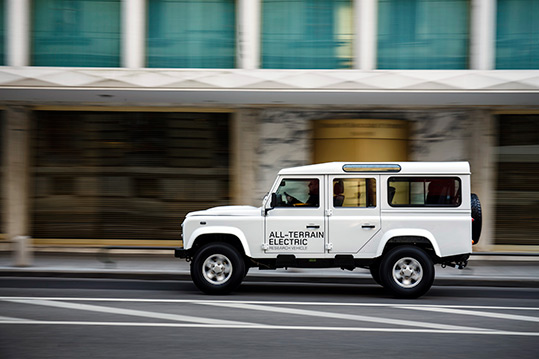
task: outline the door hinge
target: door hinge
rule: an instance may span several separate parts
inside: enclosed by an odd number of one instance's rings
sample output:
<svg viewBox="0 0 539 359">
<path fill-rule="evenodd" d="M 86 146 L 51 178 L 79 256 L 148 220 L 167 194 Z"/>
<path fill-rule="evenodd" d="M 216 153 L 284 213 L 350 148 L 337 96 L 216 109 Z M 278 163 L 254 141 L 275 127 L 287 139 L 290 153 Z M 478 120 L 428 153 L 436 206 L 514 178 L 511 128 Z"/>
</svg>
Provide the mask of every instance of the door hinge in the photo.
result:
<svg viewBox="0 0 539 359">
<path fill-rule="evenodd" d="M 327 251 L 331 251 L 333 249 L 333 245 L 330 241 L 329 243 L 326 243 L 325 248 Z"/>
<path fill-rule="evenodd" d="M 326 216 L 328 216 L 328 217 L 333 215 L 333 209 L 326 209 L 325 212 Z"/>
</svg>

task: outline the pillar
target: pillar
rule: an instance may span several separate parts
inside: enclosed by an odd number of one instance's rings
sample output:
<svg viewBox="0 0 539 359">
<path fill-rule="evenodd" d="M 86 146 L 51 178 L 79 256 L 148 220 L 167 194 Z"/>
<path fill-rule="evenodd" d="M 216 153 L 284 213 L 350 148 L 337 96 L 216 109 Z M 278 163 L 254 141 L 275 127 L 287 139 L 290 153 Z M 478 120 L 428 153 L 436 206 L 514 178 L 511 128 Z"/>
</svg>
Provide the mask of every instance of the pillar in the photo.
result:
<svg viewBox="0 0 539 359">
<path fill-rule="evenodd" d="M 250 70 L 259 68 L 260 64 L 260 39 L 261 17 L 261 0 L 240 0 L 237 2 L 238 6 L 237 15 L 238 20 L 237 31 L 237 55 L 238 67 L 242 69 L 246 69 Z"/>
<path fill-rule="evenodd" d="M 134 69 L 145 67 L 145 47 L 146 25 L 145 27 L 146 4 L 145 0 L 123 0 L 122 5 L 122 29 L 123 33 L 122 40 L 122 61 L 123 67 Z"/>
<path fill-rule="evenodd" d="M 477 110 L 472 113 L 472 119 L 471 130 L 469 140 L 469 155 L 472 177 L 472 182 L 471 186 L 472 192 L 477 194 L 481 202 L 482 212 L 482 231 L 479 243 L 474 246 L 474 251 L 491 251 L 494 243 L 496 213 L 495 193 L 496 187 L 496 141 L 497 137 L 496 130 L 495 117 L 488 111 Z"/>
<path fill-rule="evenodd" d="M 5 111 L 4 134 L 4 175 L 3 179 L 4 199 L 4 226 L 7 240 L 13 242 L 14 262 L 15 266 L 30 266 L 32 259 L 32 250 L 30 241 L 28 236 L 30 231 L 29 226 L 29 160 L 30 120 L 31 113 L 26 107 L 8 106 Z"/>
<path fill-rule="evenodd" d="M 258 165 L 257 161 L 258 131 L 258 125 L 259 111 L 248 109 L 242 109 L 234 113 L 232 121 L 232 159 L 231 167 L 232 171 L 231 175 L 232 179 L 231 197 L 234 204 L 260 206 L 262 201 L 257 191 L 257 173 Z"/>
</svg>

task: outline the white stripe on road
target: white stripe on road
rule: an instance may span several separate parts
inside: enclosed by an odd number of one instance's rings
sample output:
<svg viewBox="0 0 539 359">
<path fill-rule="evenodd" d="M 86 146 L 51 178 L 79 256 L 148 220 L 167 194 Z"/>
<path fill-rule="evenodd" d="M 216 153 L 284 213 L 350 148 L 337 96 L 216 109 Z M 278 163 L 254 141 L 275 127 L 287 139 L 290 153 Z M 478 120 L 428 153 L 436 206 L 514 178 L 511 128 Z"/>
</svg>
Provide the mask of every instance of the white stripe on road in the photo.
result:
<svg viewBox="0 0 539 359">
<path fill-rule="evenodd" d="M 112 307 L 99 306 L 76 303 L 59 302 L 47 300 L 35 299 L 1 299 L 8 302 L 47 306 L 68 309 L 72 309 L 105 313 L 112 314 L 116 314 L 143 317 L 155 319 L 162 319 L 166 320 L 190 322 L 202 324 L 217 325 L 228 325 L 233 326 L 237 325 L 244 326 L 249 326 L 253 323 L 233 321 L 215 319 L 182 315 L 152 312 L 147 311 L 135 310 Z"/>
<path fill-rule="evenodd" d="M 275 307 L 264 305 L 243 304 L 235 303 L 226 303 L 206 302 L 201 304 L 215 306 L 220 306 L 230 308 L 254 310 L 306 316 L 339 319 L 357 321 L 370 322 L 382 324 L 396 325 L 417 327 L 441 330 L 455 330 L 460 331 L 465 330 L 472 331 L 486 331 L 487 329 L 449 325 L 416 321 L 403 320 L 368 316 L 348 314 L 316 311 L 310 310 L 289 308 Z"/>
<path fill-rule="evenodd" d="M 57 301 L 76 301 L 99 302 L 127 302 L 150 303 L 186 303 L 190 304 L 219 303 L 253 304 L 268 305 L 288 305 L 311 306 L 340 306 L 363 307 L 380 307 L 403 308 L 421 308 L 425 307 L 465 309 L 508 310 L 539 311 L 539 307 L 516 307 L 494 306 L 458 305 L 441 305 L 419 304 L 410 304 L 402 305 L 391 303 L 363 303 L 331 302 L 309 302 L 277 301 L 242 301 L 220 300 L 176 299 L 161 299 L 129 298 L 96 298 L 74 297 L 18 297 L 0 296 L 0 300 L 31 300 L 33 299 Z"/>
<path fill-rule="evenodd" d="M 0 322 L 4 322 L 19 321 L 25 321 L 26 319 L 12 317 L 0 316 Z"/>
<path fill-rule="evenodd" d="M 506 314 L 502 313 L 497 313 L 487 312 L 456 309 L 437 307 L 398 307 L 402 309 L 407 309 L 423 311 L 427 311 L 454 314 L 472 316 L 488 317 L 489 318 L 502 319 L 515 320 L 535 322 L 539 323 L 539 318 L 519 315 Z"/>
<path fill-rule="evenodd" d="M 309 331 L 360 332 L 408 333 L 443 334 L 468 335 L 484 335 L 507 336 L 526 336 L 539 337 L 539 332 L 523 332 L 487 330 L 482 331 L 458 330 L 444 330 L 428 329 L 406 328 L 381 328 L 359 327 L 337 327 L 293 326 L 267 325 L 219 325 L 176 323 L 151 323 L 129 322 L 100 322 L 78 321 L 39 321 L 33 320 L 11 321 L 0 321 L 0 325 L 4 324 L 17 325 L 62 325 L 85 326 L 109 326 L 132 327 L 158 327 L 181 328 L 223 329 L 272 330 Z"/>
</svg>

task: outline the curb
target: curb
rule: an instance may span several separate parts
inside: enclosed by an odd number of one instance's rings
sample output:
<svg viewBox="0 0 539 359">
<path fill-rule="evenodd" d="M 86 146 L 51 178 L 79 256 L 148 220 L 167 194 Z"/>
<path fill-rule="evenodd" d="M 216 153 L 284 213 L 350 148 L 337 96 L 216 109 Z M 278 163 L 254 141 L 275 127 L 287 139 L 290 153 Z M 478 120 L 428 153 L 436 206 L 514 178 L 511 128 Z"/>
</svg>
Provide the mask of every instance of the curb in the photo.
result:
<svg viewBox="0 0 539 359">
<path fill-rule="evenodd" d="M 0 273 L 0 277 L 39 278 L 54 278 L 109 279 L 132 280 L 192 281 L 189 273 L 181 272 L 122 271 L 55 270 L 2 269 Z M 369 274 L 359 274 L 355 276 L 313 276 L 288 274 L 278 275 L 261 275 L 251 274 L 244 279 L 244 283 L 278 283 L 283 284 L 300 283 L 323 284 L 362 285 L 377 285 Z M 523 277 L 513 277 L 499 278 L 479 276 L 455 277 L 442 277 L 435 278 L 433 286 L 461 286 L 468 287 L 472 286 L 487 287 L 539 288 L 539 278 Z"/>
</svg>

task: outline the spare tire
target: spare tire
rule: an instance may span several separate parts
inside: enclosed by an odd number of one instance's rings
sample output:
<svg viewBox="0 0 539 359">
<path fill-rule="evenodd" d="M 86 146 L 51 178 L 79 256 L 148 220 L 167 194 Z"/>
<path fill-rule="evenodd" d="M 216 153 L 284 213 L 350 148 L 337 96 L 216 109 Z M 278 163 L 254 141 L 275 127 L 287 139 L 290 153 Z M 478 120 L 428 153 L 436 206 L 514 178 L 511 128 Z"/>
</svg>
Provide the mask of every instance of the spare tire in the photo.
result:
<svg viewBox="0 0 539 359">
<path fill-rule="evenodd" d="M 473 244 L 478 244 L 480 236 L 482 227 L 482 213 L 480 201 L 476 194 L 472 193 L 471 196 L 471 205 L 472 227 L 472 236 Z"/>
</svg>

